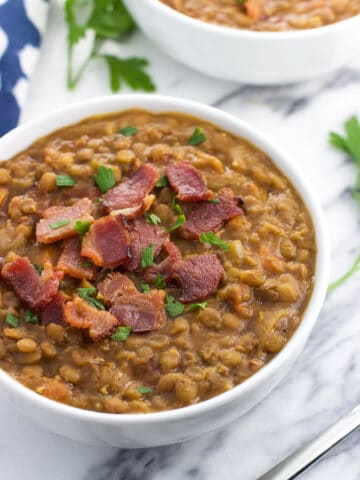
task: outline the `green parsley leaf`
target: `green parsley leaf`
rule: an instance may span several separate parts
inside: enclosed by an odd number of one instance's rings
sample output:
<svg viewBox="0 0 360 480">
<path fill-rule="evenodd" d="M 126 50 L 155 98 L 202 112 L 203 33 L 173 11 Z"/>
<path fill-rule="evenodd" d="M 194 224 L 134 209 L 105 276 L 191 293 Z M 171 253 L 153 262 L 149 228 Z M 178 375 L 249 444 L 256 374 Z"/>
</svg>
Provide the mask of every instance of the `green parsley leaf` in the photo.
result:
<svg viewBox="0 0 360 480">
<path fill-rule="evenodd" d="M 147 293 L 151 291 L 151 288 L 149 284 L 145 282 L 141 282 L 141 288 L 144 293 Z"/>
<path fill-rule="evenodd" d="M 236 0 L 239 5 L 243 5 L 244 4 L 246 0 Z"/>
<path fill-rule="evenodd" d="M 205 302 L 199 303 L 195 303 L 190 305 L 190 309 L 195 310 L 199 308 L 199 309 L 204 310 L 207 306 L 208 302 L 206 300 Z"/>
<path fill-rule="evenodd" d="M 150 77 L 145 71 L 145 69 L 148 65 L 148 61 L 143 58 L 138 58 L 134 57 L 125 59 L 121 59 L 111 55 L 103 55 L 109 69 L 111 90 L 115 92 L 119 91 L 123 82 L 134 90 L 140 90 L 148 92 L 152 92 L 156 89 Z"/>
<path fill-rule="evenodd" d="M 199 238 L 200 242 L 203 243 L 207 243 L 216 246 L 220 248 L 224 251 L 229 251 L 230 249 L 229 245 L 225 242 L 219 237 L 215 234 L 212 232 L 206 232 L 202 234 L 201 234 Z"/>
<path fill-rule="evenodd" d="M 81 236 L 85 235 L 88 231 L 91 225 L 92 224 L 88 221 L 84 221 L 78 220 L 75 223 L 74 228 L 77 233 Z"/>
<path fill-rule="evenodd" d="M 132 329 L 128 326 L 121 326 L 116 329 L 116 331 L 111 335 L 111 339 L 115 341 L 120 341 L 122 342 L 126 340 L 130 334 Z"/>
<path fill-rule="evenodd" d="M 215 204 L 219 204 L 220 202 L 220 200 L 216 197 L 213 198 L 208 200 L 208 202 Z"/>
<path fill-rule="evenodd" d="M 171 295 L 167 295 L 166 299 L 167 301 L 165 305 L 165 307 L 170 316 L 174 318 L 175 317 L 180 315 L 184 312 L 185 308 L 184 304 L 177 300 L 172 296 Z"/>
<path fill-rule="evenodd" d="M 334 132 L 330 132 L 329 139 L 329 143 L 335 147 L 343 151 L 353 159 L 356 163 L 358 169 L 357 176 L 357 180 L 355 186 L 352 191 L 352 194 L 359 204 L 360 202 L 360 122 L 354 115 L 345 123 L 345 127 L 346 137 L 344 137 L 339 134 Z"/>
<path fill-rule="evenodd" d="M 183 214 L 179 214 L 181 215 L 178 215 L 176 222 L 170 227 L 167 229 L 167 232 L 170 232 L 178 228 L 185 223 L 186 219 L 185 215 Z"/>
<path fill-rule="evenodd" d="M 28 323 L 38 324 L 39 323 L 39 319 L 37 314 L 33 313 L 32 311 L 27 309 L 25 312 L 25 322 Z"/>
<path fill-rule="evenodd" d="M 154 224 L 152 225 L 157 225 L 162 222 L 161 221 L 160 217 L 153 213 L 151 213 L 147 215 L 146 219 L 147 223 Z"/>
<path fill-rule="evenodd" d="M 105 307 L 102 301 L 94 297 L 96 290 L 94 287 L 81 287 L 77 289 L 79 296 L 86 301 L 92 306 L 96 308 L 101 310 L 105 310 Z"/>
<path fill-rule="evenodd" d="M 17 326 L 18 328 L 19 321 L 18 317 L 17 317 L 12 314 L 8 312 L 7 314 L 6 312 L 6 323 L 12 327 L 16 328 Z"/>
<path fill-rule="evenodd" d="M 101 196 L 100 198 L 99 196 L 98 201 L 100 204 L 103 204 L 104 200 Z"/>
<path fill-rule="evenodd" d="M 163 275 L 159 273 L 158 273 L 155 278 L 154 283 L 155 288 L 158 289 L 165 289 L 166 287 L 166 283 Z"/>
<path fill-rule="evenodd" d="M 138 131 L 139 130 L 135 127 L 130 125 L 125 127 L 124 127 L 119 130 L 122 135 L 127 136 L 135 136 Z"/>
<path fill-rule="evenodd" d="M 38 264 L 34 264 L 34 267 L 36 271 L 37 271 L 39 275 L 41 275 L 43 271 L 43 267 L 42 266 Z"/>
<path fill-rule="evenodd" d="M 75 185 L 75 180 L 69 175 L 56 175 L 56 185 L 59 187 L 71 187 Z"/>
<path fill-rule="evenodd" d="M 85 299 L 86 297 L 94 295 L 96 292 L 96 288 L 94 287 L 81 287 L 77 289 L 77 290 L 80 297 L 81 298 Z"/>
<path fill-rule="evenodd" d="M 178 203 L 176 197 L 174 196 L 172 200 L 172 204 L 171 205 L 173 210 L 178 214 L 183 214 L 183 211 L 181 207 Z"/>
<path fill-rule="evenodd" d="M 115 179 L 114 174 L 111 168 L 108 168 L 102 165 L 99 165 L 97 172 L 95 176 L 95 180 L 99 188 L 102 193 L 105 193 L 113 187 L 114 187 L 115 183 Z"/>
<path fill-rule="evenodd" d="M 87 22 L 87 27 L 95 31 L 98 38 L 105 38 L 116 39 L 121 35 L 127 34 L 131 32 L 135 29 L 135 24 L 133 20 L 121 0 L 97 0 L 93 2 L 93 9 Z"/>
<path fill-rule="evenodd" d="M 88 267 L 92 267 L 93 266 L 93 262 L 92 264 L 90 261 L 88 262 L 79 263 L 79 267 L 86 268 Z"/>
<path fill-rule="evenodd" d="M 71 223 L 70 220 L 65 220 L 61 221 L 55 222 L 51 224 L 49 224 L 49 227 L 52 229 L 57 229 L 65 226 L 70 224 Z"/>
<path fill-rule="evenodd" d="M 351 268 L 342 276 L 337 280 L 329 285 L 327 292 L 330 293 L 332 292 L 341 285 L 347 280 L 354 274 L 359 271 L 360 271 L 360 254 L 359 254 Z"/>
<path fill-rule="evenodd" d="M 144 268 L 153 265 L 154 261 L 154 255 L 155 245 L 152 241 L 149 246 L 143 249 L 141 257 L 141 267 Z"/>
<path fill-rule="evenodd" d="M 142 394 L 148 394 L 153 392 L 153 389 L 146 387 L 142 386 L 138 386 L 137 389 L 138 392 Z"/>
<path fill-rule="evenodd" d="M 206 135 L 203 132 L 201 128 L 197 127 L 196 127 L 193 133 L 189 139 L 189 144 L 195 146 L 200 144 L 206 141 L 207 139 Z"/>
<path fill-rule="evenodd" d="M 162 176 L 161 176 L 155 185 L 157 187 L 164 187 L 169 185 L 169 183 L 167 178 L 168 177 L 164 175 Z"/>
</svg>

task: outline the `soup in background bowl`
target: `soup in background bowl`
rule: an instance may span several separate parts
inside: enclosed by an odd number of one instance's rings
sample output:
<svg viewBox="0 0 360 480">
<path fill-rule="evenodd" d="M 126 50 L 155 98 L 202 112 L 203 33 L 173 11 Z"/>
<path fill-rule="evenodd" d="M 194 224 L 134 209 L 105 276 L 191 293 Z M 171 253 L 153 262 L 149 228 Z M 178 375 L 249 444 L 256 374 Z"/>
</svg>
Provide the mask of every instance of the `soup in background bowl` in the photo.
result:
<svg viewBox="0 0 360 480">
<path fill-rule="evenodd" d="M 230 27 L 260 31 L 276 31 L 299 30 L 317 28 L 332 24 L 360 14 L 360 5 L 358 0 L 286 0 L 247 0 L 241 1 L 233 0 L 160 0 L 165 4 L 181 13 L 196 19 Z"/>
</svg>

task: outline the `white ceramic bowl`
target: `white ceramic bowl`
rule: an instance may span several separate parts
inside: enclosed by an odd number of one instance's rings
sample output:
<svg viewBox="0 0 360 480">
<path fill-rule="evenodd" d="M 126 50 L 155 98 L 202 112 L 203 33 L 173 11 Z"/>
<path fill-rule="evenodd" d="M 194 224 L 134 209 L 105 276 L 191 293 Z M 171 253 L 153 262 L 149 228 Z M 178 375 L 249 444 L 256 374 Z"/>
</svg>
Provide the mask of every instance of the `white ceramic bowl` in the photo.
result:
<svg viewBox="0 0 360 480">
<path fill-rule="evenodd" d="M 360 15 L 331 25 L 315 29 L 281 32 L 258 32 L 215 25 L 191 18 L 180 13 L 157 0 L 124 0 L 127 7 L 143 31 L 169 55 L 200 72 L 223 79 L 259 85 L 282 84 L 307 80 L 330 72 L 344 65 L 360 52 Z"/>
<path fill-rule="evenodd" d="M 329 250 L 328 237 L 321 207 L 308 185 L 292 164 L 280 151 L 259 133 L 238 119 L 214 108 L 189 101 L 169 97 L 140 95 L 102 97 L 82 102 L 51 113 L 19 127 L 0 139 L 0 159 L 5 160 L 26 148 L 37 139 L 57 129 L 77 122 L 88 116 L 113 112 L 134 108 L 143 109 L 155 112 L 182 112 L 203 118 L 225 130 L 245 138 L 265 152 L 293 183 L 302 197 L 311 215 L 315 227 L 317 244 L 319 248 L 317 256 L 314 290 L 300 325 L 286 347 L 269 363 L 243 383 L 229 391 L 211 399 L 192 406 L 158 413 L 142 414 L 123 414 L 119 415 L 82 410 L 50 400 L 23 386 L 6 373 L 0 369 L 0 387 L 3 394 L 16 407 L 27 416 L 53 431 L 71 438 L 92 444 L 125 447 L 145 447 L 180 442 L 210 431 L 228 424 L 247 411 L 266 396 L 286 374 L 300 353 L 309 335 L 318 315 L 326 293 L 329 275 Z"/>
</svg>

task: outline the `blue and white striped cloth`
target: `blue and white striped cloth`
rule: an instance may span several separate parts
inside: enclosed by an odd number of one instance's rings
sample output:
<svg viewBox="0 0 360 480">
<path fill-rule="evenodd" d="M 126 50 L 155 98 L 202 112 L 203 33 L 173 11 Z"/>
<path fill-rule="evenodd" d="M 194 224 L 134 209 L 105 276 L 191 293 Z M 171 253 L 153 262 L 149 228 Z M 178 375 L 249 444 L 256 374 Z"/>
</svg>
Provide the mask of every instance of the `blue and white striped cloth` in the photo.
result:
<svg viewBox="0 0 360 480">
<path fill-rule="evenodd" d="M 38 58 L 42 35 L 45 29 L 49 5 L 47 0 L 0 0 L 0 137 L 18 124 L 21 108 L 25 100 L 29 79 Z"/>
</svg>

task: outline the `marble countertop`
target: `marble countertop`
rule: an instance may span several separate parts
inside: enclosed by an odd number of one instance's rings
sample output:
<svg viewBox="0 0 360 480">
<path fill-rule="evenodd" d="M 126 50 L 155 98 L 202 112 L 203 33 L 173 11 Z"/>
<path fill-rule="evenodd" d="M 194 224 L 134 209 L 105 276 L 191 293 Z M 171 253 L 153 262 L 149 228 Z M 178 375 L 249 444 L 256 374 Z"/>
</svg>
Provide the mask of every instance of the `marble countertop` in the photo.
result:
<svg viewBox="0 0 360 480">
<path fill-rule="evenodd" d="M 26 419 L 9 405 L 0 404 L 0 477 L 9 480 L 49 479 L 54 480 L 224 480 L 231 479 L 252 480 L 334 421 L 359 401 L 360 355 L 360 314 L 356 301 L 359 291 L 359 274 L 328 297 L 307 346 L 292 371 L 263 402 L 228 428 L 179 445 L 135 451 L 86 446 L 49 433 Z M 346 119 L 353 114 L 360 115 L 360 57 L 340 71 L 314 82 L 292 86 L 259 88 L 214 80 L 194 72 L 173 61 L 138 32 L 127 47 L 111 46 L 115 51 L 125 49 L 127 54 L 143 55 L 151 59 L 151 69 L 160 93 L 188 98 L 214 105 L 246 121 L 266 134 L 284 150 L 310 180 L 321 199 L 329 225 L 332 248 L 332 277 L 336 278 L 349 267 L 359 250 L 360 218 L 359 207 L 351 197 L 350 188 L 355 179 L 355 169 L 352 163 L 327 145 L 328 130 L 339 130 Z M 23 122 L 47 111 L 78 100 L 108 93 L 107 73 L 99 63 L 91 67 L 75 92 L 68 92 L 65 87 L 66 32 L 62 20 L 61 2 L 53 2 L 40 62 L 32 80 L 22 118 Z M 360 463 L 358 459 L 359 431 L 328 453 L 322 460 L 300 477 L 305 480 L 334 479 L 351 480 L 360 479 Z"/>
</svg>

